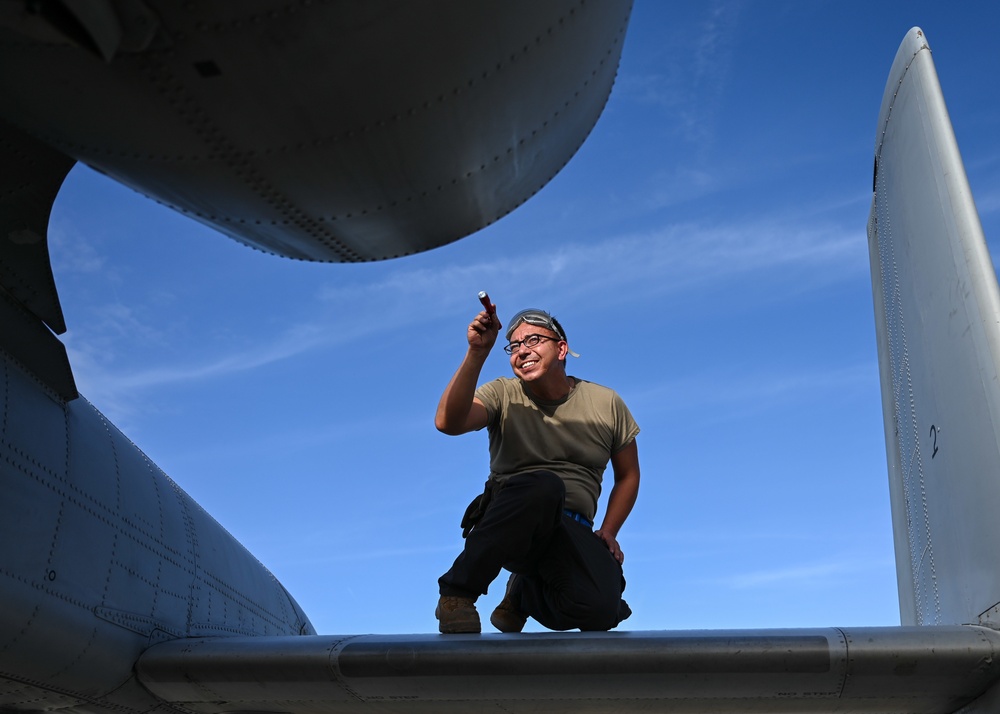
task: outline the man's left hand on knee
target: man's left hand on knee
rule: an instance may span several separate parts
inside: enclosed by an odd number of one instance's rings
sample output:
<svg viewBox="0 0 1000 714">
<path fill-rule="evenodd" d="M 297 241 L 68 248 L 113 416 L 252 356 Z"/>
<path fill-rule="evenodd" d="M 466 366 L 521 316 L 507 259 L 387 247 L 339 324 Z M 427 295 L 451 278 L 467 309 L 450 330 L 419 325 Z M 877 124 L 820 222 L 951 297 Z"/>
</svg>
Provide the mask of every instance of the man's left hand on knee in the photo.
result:
<svg viewBox="0 0 1000 714">
<path fill-rule="evenodd" d="M 619 563 L 623 563 L 624 559 L 624 555 L 615 537 L 609 533 L 602 530 L 593 531 L 602 541 L 608 549 L 611 554 Z"/>
</svg>

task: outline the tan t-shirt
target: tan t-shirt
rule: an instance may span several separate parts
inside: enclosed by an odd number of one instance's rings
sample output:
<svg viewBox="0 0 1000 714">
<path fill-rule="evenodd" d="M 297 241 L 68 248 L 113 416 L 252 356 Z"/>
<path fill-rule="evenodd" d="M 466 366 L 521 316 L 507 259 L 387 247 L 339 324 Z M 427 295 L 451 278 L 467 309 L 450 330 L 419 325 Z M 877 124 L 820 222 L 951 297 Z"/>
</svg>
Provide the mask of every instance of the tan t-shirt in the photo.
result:
<svg viewBox="0 0 1000 714">
<path fill-rule="evenodd" d="M 621 397 L 609 388 L 575 378 L 575 386 L 565 398 L 557 402 L 544 402 L 531 397 L 517 378 L 500 378 L 480 386 L 476 393 L 487 409 L 490 450 L 491 479 L 501 483 L 511 476 L 536 470 L 549 470 L 560 476 L 566 485 L 566 507 L 594 520 L 604 472 L 611 456 L 629 444 L 639 432 L 639 428 Z"/>
</svg>

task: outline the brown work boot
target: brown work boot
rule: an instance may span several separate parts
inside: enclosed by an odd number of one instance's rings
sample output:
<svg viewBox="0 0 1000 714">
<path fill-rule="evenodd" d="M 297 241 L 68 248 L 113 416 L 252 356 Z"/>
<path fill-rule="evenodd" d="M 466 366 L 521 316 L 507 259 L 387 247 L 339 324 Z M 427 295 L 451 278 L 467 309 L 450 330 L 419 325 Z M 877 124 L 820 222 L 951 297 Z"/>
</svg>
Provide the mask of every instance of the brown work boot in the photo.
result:
<svg viewBox="0 0 1000 714">
<path fill-rule="evenodd" d="M 439 621 L 439 631 L 444 634 L 467 633 L 481 633 L 480 617 L 475 607 L 474 599 L 457 596 L 446 596 L 442 595 L 435 610 L 435 616 Z"/>
<path fill-rule="evenodd" d="M 490 621 L 501 633 L 518 633 L 522 631 L 526 623 L 527 615 L 523 613 L 518 604 L 520 600 L 519 593 L 511 595 L 518 578 L 517 574 L 512 574 L 509 579 L 504 597 L 491 614 Z"/>
</svg>

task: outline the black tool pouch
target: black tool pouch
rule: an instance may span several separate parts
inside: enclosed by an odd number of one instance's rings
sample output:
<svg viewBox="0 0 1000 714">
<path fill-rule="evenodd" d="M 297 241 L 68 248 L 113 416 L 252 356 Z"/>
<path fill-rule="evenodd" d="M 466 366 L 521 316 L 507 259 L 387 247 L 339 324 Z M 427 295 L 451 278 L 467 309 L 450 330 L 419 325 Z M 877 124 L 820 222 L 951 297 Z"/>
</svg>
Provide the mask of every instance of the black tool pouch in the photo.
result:
<svg viewBox="0 0 1000 714">
<path fill-rule="evenodd" d="M 483 493 L 477 496 L 471 501 L 464 514 L 461 522 L 462 532 L 462 537 L 465 539 L 475 526 L 481 519 L 487 508 L 493 496 L 493 482 L 487 479 Z"/>
</svg>

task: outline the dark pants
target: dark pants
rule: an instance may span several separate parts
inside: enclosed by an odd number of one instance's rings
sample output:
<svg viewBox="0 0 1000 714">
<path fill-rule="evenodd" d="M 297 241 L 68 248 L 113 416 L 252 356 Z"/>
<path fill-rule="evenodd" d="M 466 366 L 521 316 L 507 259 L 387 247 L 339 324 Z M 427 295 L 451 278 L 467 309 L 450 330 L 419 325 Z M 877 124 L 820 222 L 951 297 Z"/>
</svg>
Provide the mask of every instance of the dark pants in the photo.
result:
<svg viewBox="0 0 1000 714">
<path fill-rule="evenodd" d="M 439 578 L 440 594 L 478 599 L 504 568 L 521 576 L 512 592 L 517 606 L 544 626 L 554 630 L 609 630 L 631 614 L 621 597 L 625 584 L 621 566 L 598 537 L 589 528 L 564 514 L 565 487 L 561 479 L 551 472 L 538 471 L 510 478 L 493 498 L 480 521 L 468 535 L 464 549 L 448 572 Z"/>
</svg>

